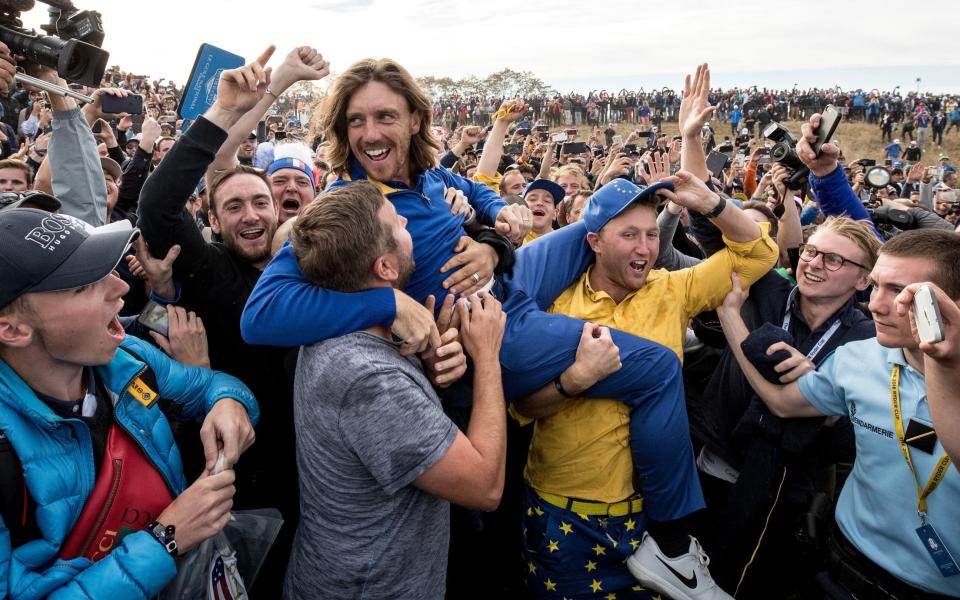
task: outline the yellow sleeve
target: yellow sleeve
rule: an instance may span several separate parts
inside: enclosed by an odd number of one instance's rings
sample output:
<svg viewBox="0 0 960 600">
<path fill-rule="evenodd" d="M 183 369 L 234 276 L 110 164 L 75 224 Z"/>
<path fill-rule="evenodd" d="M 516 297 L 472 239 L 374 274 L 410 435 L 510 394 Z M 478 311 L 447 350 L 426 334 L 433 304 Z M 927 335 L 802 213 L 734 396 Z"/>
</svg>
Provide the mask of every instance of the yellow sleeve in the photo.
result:
<svg viewBox="0 0 960 600">
<path fill-rule="evenodd" d="M 496 173 L 492 176 L 477 173 L 471 178 L 476 182 L 485 185 L 499 195 L 500 193 L 499 186 L 503 178 L 502 174 Z"/>
<path fill-rule="evenodd" d="M 769 235 L 769 223 L 760 223 L 761 237 L 748 242 L 733 242 L 723 236 L 726 247 L 696 266 L 680 271 L 685 277 L 685 306 L 688 316 L 692 317 L 706 310 L 711 310 L 719 306 L 732 288 L 731 277 L 732 272 L 737 272 L 744 289 L 755 282 L 775 265 L 779 256 L 778 246 Z"/>
</svg>

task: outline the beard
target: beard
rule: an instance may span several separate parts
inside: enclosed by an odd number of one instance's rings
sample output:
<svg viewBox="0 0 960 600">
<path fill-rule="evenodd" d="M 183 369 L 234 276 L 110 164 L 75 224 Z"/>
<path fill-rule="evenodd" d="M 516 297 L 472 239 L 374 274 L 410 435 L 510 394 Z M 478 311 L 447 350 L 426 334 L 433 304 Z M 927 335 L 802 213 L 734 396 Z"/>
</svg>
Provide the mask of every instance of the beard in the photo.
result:
<svg viewBox="0 0 960 600">
<path fill-rule="evenodd" d="M 229 236 L 222 236 L 222 243 L 231 253 L 250 263 L 257 263 L 271 258 L 272 243 L 274 235 L 276 231 L 276 226 L 271 227 L 267 226 L 264 236 L 267 242 L 261 251 L 257 251 L 239 244 L 236 233 Z"/>
<path fill-rule="evenodd" d="M 412 256 L 408 255 L 400 257 L 399 274 L 395 287 L 400 290 L 404 290 L 406 287 L 415 270 L 415 262 Z"/>
</svg>

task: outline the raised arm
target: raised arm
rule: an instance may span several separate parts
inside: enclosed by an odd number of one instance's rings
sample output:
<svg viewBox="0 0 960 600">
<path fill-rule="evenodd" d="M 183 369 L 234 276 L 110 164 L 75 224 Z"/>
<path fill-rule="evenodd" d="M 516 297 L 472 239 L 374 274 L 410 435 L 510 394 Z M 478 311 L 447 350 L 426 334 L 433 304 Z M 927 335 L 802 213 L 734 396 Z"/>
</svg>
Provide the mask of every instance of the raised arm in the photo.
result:
<svg viewBox="0 0 960 600">
<path fill-rule="evenodd" d="M 684 85 L 684 94 L 679 111 L 678 122 L 683 136 L 681 150 L 681 169 L 691 173 L 702 181 L 708 181 L 711 176 L 706 165 L 706 158 L 701 139 L 701 131 L 703 126 L 715 111 L 715 107 L 710 106 L 708 101 L 710 90 L 710 73 L 708 65 L 705 63 L 698 66 L 693 79 L 687 74 Z"/>
<path fill-rule="evenodd" d="M 491 130 L 488 134 L 477 167 L 476 174 L 491 177 L 496 176 L 503 153 L 503 145 L 509 125 L 519 120 L 525 113 L 528 107 L 520 100 L 515 99 L 504 102 L 494 116 L 495 119 Z"/>
<path fill-rule="evenodd" d="M 782 184 L 783 179 L 788 176 L 787 170 L 779 165 L 775 165 L 771 171 L 773 180 L 780 195 L 783 211 L 779 219 L 777 242 L 782 256 L 788 256 L 790 250 L 798 248 L 803 242 L 803 235 L 799 212 L 795 200 L 794 191 L 788 188 Z M 795 269 L 795 265 L 789 266 Z"/>
<path fill-rule="evenodd" d="M 683 254 L 673 245 L 673 241 L 683 207 L 670 200 L 658 216 L 657 221 L 660 232 L 660 250 L 654 268 L 662 268 L 672 271 L 694 266 L 700 263 L 702 259 Z M 648 186 L 670 176 L 670 165 L 668 156 L 663 154 L 655 155 L 648 152 L 642 156 L 636 168 L 637 174 Z"/>
<path fill-rule="evenodd" d="M 173 146 L 165 158 L 145 183 L 141 192 L 139 227 L 154 256 L 162 258 L 173 244 L 181 245 L 181 253 L 175 265 L 175 278 L 180 279 L 189 276 L 204 263 L 203 258 L 209 249 L 194 221 L 185 208 L 186 202 L 227 135 L 227 131 L 262 97 L 269 82 L 270 70 L 262 68 L 274 50 L 272 46 L 255 61 L 243 68 L 225 71 L 221 74 L 216 102 Z"/>
<path fill-rule="evenodd" d="M 138 206 L 140 193 L 150 170 L 154 146 L 161 133 L 160 126 L 154 118 L 150 117 L 143 121 L 141 139 L 136 151 L 126 166 L 119 187 L 117 209 L 131 213 L 136 212 Z"/>
<path fill-rule="evenodd" d="M 48 154 L 38 171 L 37 179 L 42 181 L 47 178 L 45 170 L 49 172 L 52 192 L 63 204 L 61 212 L 78 218 L 94 226 L 102 225 L 108 222 L 107 205 L 107 193 L 96 140 L 91 130 L 91 123 L 72 98 L 50 94 L 50 102 L 53 113 L 53 131 L 48 148 Z M 66 83 L 52 69 L 44 68 L 37 74 L 40 79 L 65 87 Z M 93 93 L 95 107 L 96 115 L 101 115 L 99 102 L 103 89 Z"/>
<path fill-rule="evenodd" d="M 240 117 L 230 129 L 226 140 L 220 148 L 214 160 L 209 166 L 208 171 L 230 169 L 238 164 L 237 153 L 241 143 L 257 126 L 273 103 L 290 87 L 300 81 L 310 81 L 319 80 L 329 74 L 329 66 L 320 53 L 308 46 L 302 46 L 293 49 L 285 58 L 282 64 L 271 75 L 268 93 L 264 94 L 252 108 Z"/>
<path fill-rule="evenodd" d="M 816 140 L 815 130 L 820 126 L 820 113 L 816 113 L 801 127 L 802 135 L 795 148 L 799 158 L 810 170 L 809 181 L 823 216 L 847 216 L 855 220 L 870 220 L 869 215 L 859 198 L 853 191 L 838 163 L 840 148 L 832 142 L 822 145 L 819 158 L 813 151 L 812 145 Z"/>
</svg>

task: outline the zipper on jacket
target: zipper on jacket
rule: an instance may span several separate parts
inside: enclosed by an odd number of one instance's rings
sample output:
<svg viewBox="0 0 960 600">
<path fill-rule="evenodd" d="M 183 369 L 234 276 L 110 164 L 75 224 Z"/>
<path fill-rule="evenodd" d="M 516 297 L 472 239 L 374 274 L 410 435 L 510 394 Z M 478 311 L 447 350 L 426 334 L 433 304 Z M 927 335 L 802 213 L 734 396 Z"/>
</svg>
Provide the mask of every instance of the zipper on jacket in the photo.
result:
<svg viewBox="0 0 960 600">
<path fill-rule="evenodd" d="M 164 482 L 172 498 L 176 498 L 178 494 L 174 492 L 174 487 L 168 479 L 163 469 L 159 468 L 152 460 L 144 445 L 140 442 L 138 438 L 132 434 L 128 428 L 116 418 L 116 413 L 114 409 L 114 423 L 124 431 L 134 442 L 148 460 L 154 465 Z M 135 380 L 145 373 L 148 367 L 146 364 L 132 378 L 128 380 L 122 392 L 118 397 L 117 404 L 119 405 L 125 395 L 129 395 L 128 390 Z M 160 394 L 158 389 L 158 395 Z"/>
<path fill-rule="evenodd" d="M 89 548 L 104 522 L 115 500 L 121 479 L 123 465 L 123 461 L 116 458 L 112 460 L 114 469 L 111 486 L 107 499 L 82 546 L 81 555 L 85 556 Z"/>
</svg>

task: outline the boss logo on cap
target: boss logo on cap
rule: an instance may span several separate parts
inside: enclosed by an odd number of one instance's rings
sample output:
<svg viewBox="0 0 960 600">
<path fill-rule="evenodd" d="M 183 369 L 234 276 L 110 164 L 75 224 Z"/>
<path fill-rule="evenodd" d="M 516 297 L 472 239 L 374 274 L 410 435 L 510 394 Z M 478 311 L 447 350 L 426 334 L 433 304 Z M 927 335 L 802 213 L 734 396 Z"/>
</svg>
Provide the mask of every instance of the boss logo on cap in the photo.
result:
<svg viewBox="0 0 960 600">
<path fill-rule="evenodd" d="M 64 239 L 74 232 L 72 222 L 58 215 L 53 214 L 44 218 L 39 226 L 30 231 L 25 238 L 50 251 L 54 251 L 56 247 Z"/>
</svg>

